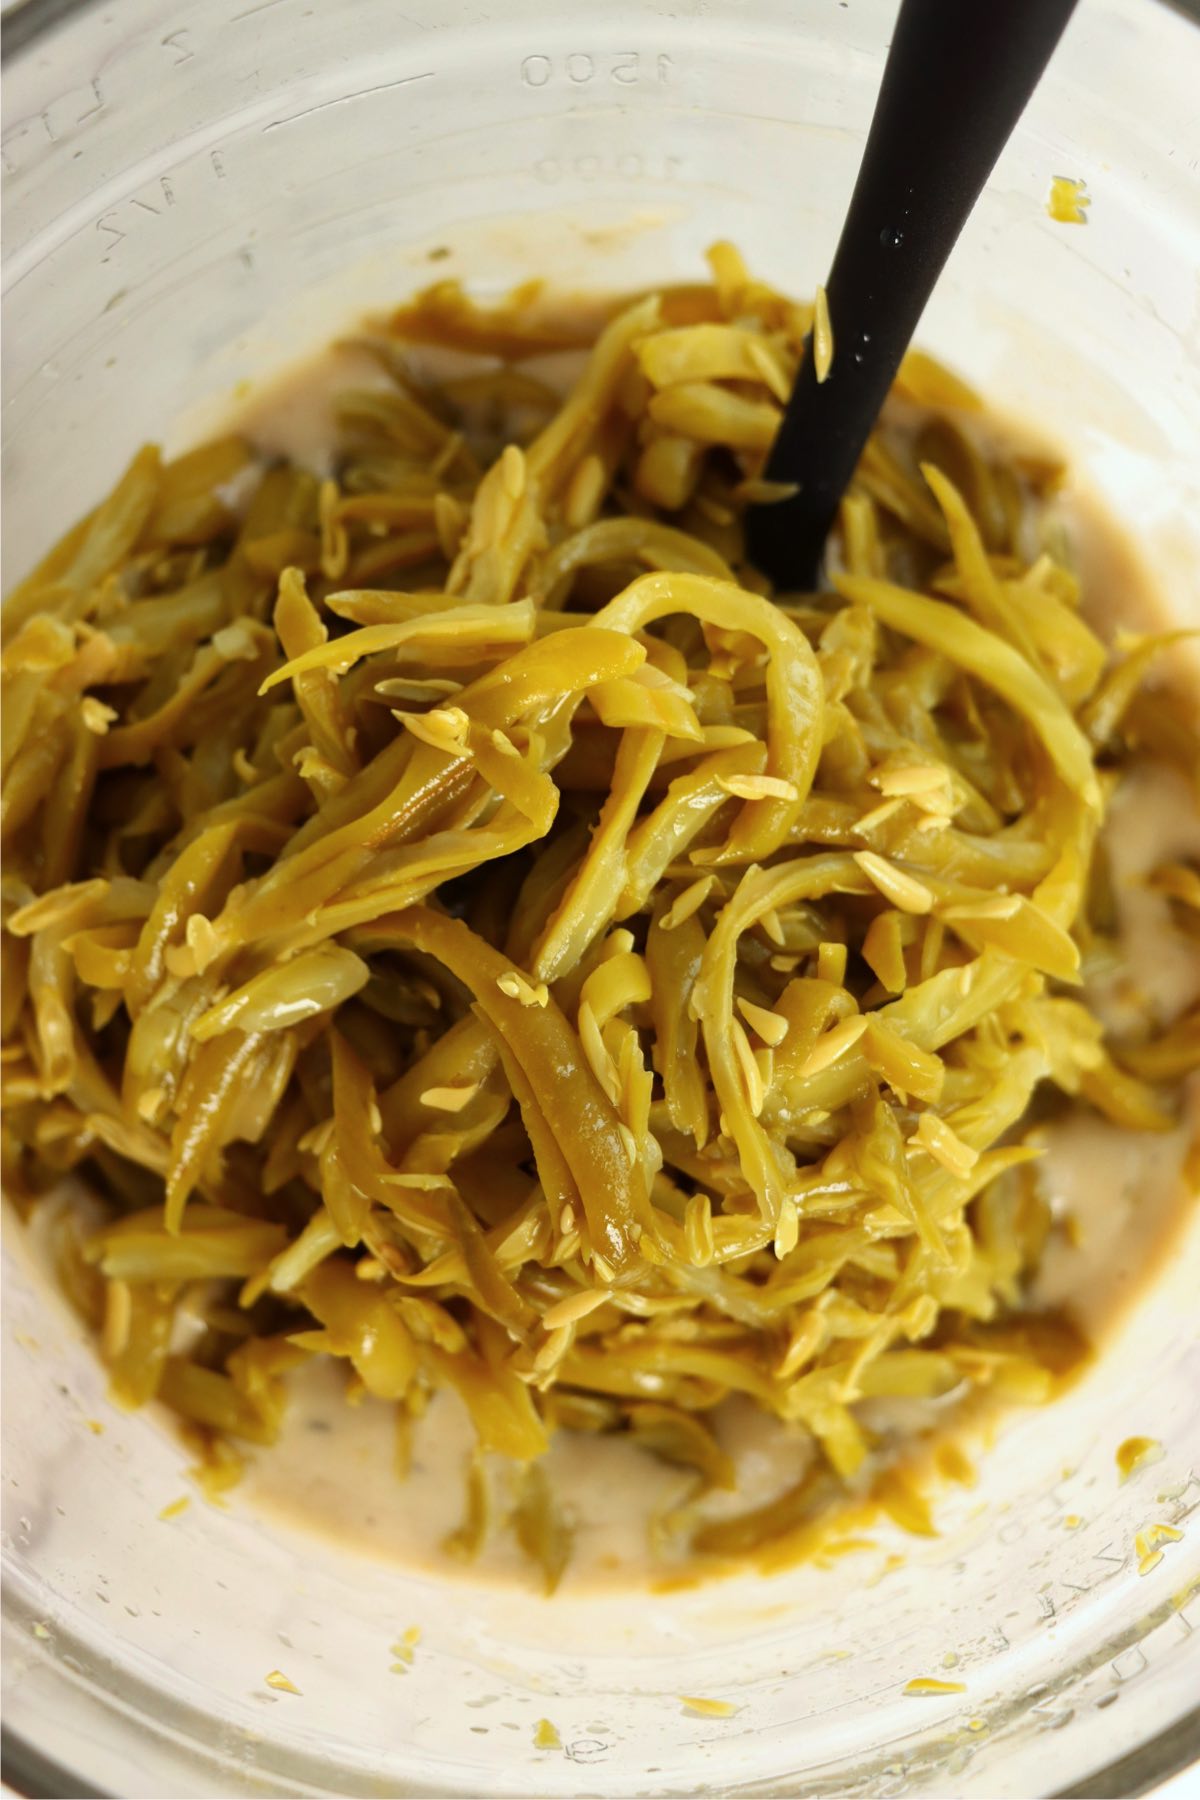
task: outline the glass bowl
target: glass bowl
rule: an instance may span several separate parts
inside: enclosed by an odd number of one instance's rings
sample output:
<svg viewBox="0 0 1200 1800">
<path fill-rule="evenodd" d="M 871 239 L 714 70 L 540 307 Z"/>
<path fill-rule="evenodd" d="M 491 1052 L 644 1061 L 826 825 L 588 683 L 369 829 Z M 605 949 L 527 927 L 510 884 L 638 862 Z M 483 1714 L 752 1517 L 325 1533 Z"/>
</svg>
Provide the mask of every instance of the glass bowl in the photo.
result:
<svg viewBox="0 0 1200 1800">
<path fill-rule="evenodd" d="M 1008 1417 L 973 1489 L 946 1497 L 936 1539 L 878 1536 L 876 1556 L 669 1594 L 541 1597 L 418 1574 L 258 1516 L 248 1503 L 157 1516 L 184 1488 L 184 1453 L 151 1415 L 114 1411 L 89 1342 L 39 1270 L 36 1245 L 11 1228 L 4 1244 L 4 1641 L 9 1777 L 32 1791 L 123 1794 L 994 1794 L 1139 1792 L 1196 1753 L 1200 1552 L 1200 1345 L 1195 1327 L 1200 1215 L 1193 1215 L 1094 1371 L 1054 1407 Z M 626 0 L 605 8 L 522 0 L 491 10 L 472 0 L 155 0 L 26 0 L 5 31 L 4 499 L 7 576 L 16 578 L 146 437 L 181 444 L 219 418 L 237 384 L 281 369 L 361 314 L 439 275 L 465 275 L 486 295 L 536 271 L 563 288 L 620 289 L 696 275 L 707 243 L 731 236 L 757 271 L 806 293 L 827 269 L 869 119 L 894 9 L 883 0 Z M 1000 163 L 922 325 L 921 340 L 989 394 L 1065 443 L 1087 480 L 1138 533 L 1138 553 L 1178 620 L 1200 622 L 1200 353 L 1197 320 L 1200 29 L 1180 11 L 1148 0 L 1083 0 L 1043 85 Z M 1044 206 L 1053 175 L 1085 178 L 1094 201 L 1084 229 L 1054 225 Z M 1112 1452 L 1131 1433 L 1160 1438 L 1166 1458 L 1121 1484 Z M 1133 1537 L 1153 1518 L 1184 1532 L 1141 1578 Z M 963 1692 L 915 1700 L 901 1690 L 951 1659 Z M 424 1632 L 407 1676 L 391 1674 L 388 1644 L 412 1623 Z M 679 1696 L 717 1694 L 736 1705 L 729 1718 L 693 1717 Z M 539 1718 L 554 1722 L 562 1748 L 534 1747 Z M 279 1667 L 300 1693 L 264 1685 Z"/>
</svg>

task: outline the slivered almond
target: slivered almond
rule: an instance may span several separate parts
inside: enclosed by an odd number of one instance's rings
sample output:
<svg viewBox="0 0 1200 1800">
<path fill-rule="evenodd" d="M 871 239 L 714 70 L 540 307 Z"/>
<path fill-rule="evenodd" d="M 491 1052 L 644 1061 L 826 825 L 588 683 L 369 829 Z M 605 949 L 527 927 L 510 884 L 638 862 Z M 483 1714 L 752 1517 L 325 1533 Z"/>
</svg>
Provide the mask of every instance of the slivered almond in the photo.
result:
<svg viewBox="0 0 1200 1800">
<path fill-rule="evenodd" d="M 431 747 L 456 755 L 463 754 L 469 722 L 468 716 L 458 707 L 434 708 L 425 714 L 402 713 L 398 711 L 394 714 L 411 734 Z"/>
<path fill-rule="evenodd" d="M 684 1240 L 689 1259 L 694 1266 L 706 1266 L 711 1263 L 715 1252 L 715 1242 L 710 1198 L 705 1193 L 698 1193 L 688 1199 L 685 1206 L 684 1227 Z"/>
<path fill-rule="evenodd" d="M 798 484 L 791 482 L 780 482 L 751 477 L 739 482 L 733 490 L 734 498 L 745 505 L 768 505 L 780 503 L 793 497 L 799 491 Z"/>
<path fill-rule="evenodd" d="M 154 1123 L 165 1100 L 165 1092 L 161 1086 L 153 1086 L 143 1091 L 138 1097 L 136 1104 L 136 1110 L 141 1118 L 148 1123 Z"/>
<path fill-rule="evenodd" d="M 718 776 L 717 785 L 731 795 L 745 800 L 778 799 L 786 801 L 795 801 L 800 797 L 794 784 L 782 778 L 768 775 L 734 775 Z"/>
<path fill-rule="evenodd" d="M 765 1043 L 773 1048 L 778 1046 L 786 1035 L 789 1028 L 788 1020 L 781 1015 L 739 997 L 738 1007 L 748 1024 Z"/>
<path fill-rule="evenodd" d="M 854 1016 L 823 1034 L 799 1071 L 799 1076 L 803 1078 L 817 1074 L 837 1061 L 856 1044 L 866 1031 L 869 1021 L 864 1016 Z"/>
<path fill-rule="evenodd" d="M 823 286 L 818 285 L 815 291 L 812 334 L 812 349 L 817 382 L 821 385 L 827 378 L 831 369 L 834 353 L 834 338 L 826 291 Z"/>
<path fill-rule="evenodd" d="M 548 1004 L 549 994 L 548 987 L 544 982 L 533 985 L 519 971 L 511 970 L 497 978 L 497 986 L 506 996 L 518 1000 L 522 1006 L 543 1008 Z"/>
<path fill-rule="evenodd" d="M 799 1218 L 797 1206 L 793 1196 L 785 1195 L 782 1202 L 779 1216 L 777 1221 L 773 1245 L 777 1258 L 785 1258 L 797 1245 L 799 1233 Z"/>
<path fill-rule="evenodd" d="M 743 1027 L 735 1020 L 731 1026 L 732 1039 L 736 1056 L 741 1070 L 748 1105 L 755 1118 L 761 1113 L 765 1098 L 765 1091 L 762 1075 Z"/>
<path fill-rule="evenodd" d="M 330 1117 L 319 1122 L 304 1133 L 297 1141 L 297 1149 L 302 1152 L 308 1152 L 319 1158 L 327 1146 L 335 1128 L 334 1119 Z"/>
<path fill-rule="evenodd" d="M 440 547 L 447 561 L 453 561 L 458 552 L 466 519 L 465 510 L 452 495 L 440 490 L 434 497 L 433 516 Z"/>
<path fill-rule="evenodd" d="M 927 887 L 883 857 L 871 851 L 854 852 L 854 860 L 877 889 L 900 910 L 915 914 L 927 914 L 933 909 L 934 895 Z"/>
<path fill-rule="evenodd" d="M 80 715 L 85 728 L 91 733 L 101 736 L 106 734 L 110 724 L 116 721 L 119 715 L 116 709 L 102 702 L 93 695 L 85 695 L 80 704 Z"/>
<path fill-rule="evenodd" d="M 699 1716 L 715 1718 L 726 1718 L 735 1715 L 738 1709 L 733 1703 L 723 1700 L 699 1696 L 680 1696 L 684 1709 Z"/>
<path fill-rule="evenodd" d="M 593 518 L 603 496 L 608 477 L 604 462 L 596 453 L 588 453 L 577 466 L 568 485 L 563 508 L 564 521 L 570 530 L 579 530 Z"/>
<path fill-rule="evenodd" d="M 702 877 L 690 884 L 677 895 L 671 906 L 660 918 L 661 929 L 668 931 L 674 930 L 697 912 L 708 897 L 716 883 L 716 877 L 710 874 Z"/>
<path fill-rule="evenodd" d="M 928 1152 L 940 1165 L 957 1178 L 962 1179 L 969 1175 L 979 1159 L 979 1152 L 963 1141 L 946 1122 L 936 1114 L 926 1111 L 921 1114 L 912 1141 Z"/>
<path fill-rule="evenodd" d="M 453 1114 L 459 1113 L 466 1107 L 479 1091 L 480 1084 L 476 1082 L 469 1085 L 457 1086 L 451 1085 L 430 1087 L 420 1094 L 421 1103 L 431 1108 Z"/>
<path fill-rule="evenodd" d="M 847 966 L 848 954 L 846 945 L 835 941 L 823 941 L 818 945 L 817 964 L 818 978 L 829 982 L 836 987 L 844 985 Z"/>
<path fill-rule="evenodd" d="M 774 943 L 782 947 L 786 945 L 786 940 L 781 921 L 776 910 L 772 908 L 766 911 L 761 915 L 760 922 L 768 938 Z"/>
<path fill-rule="evenodd" d="M 224 661 L 254 661 L 259 653 L 258 645 L 249 623 L 242 618 L 214 633 L 211 640 L 212 646 Z"/>
<path fill-rule="evenodd" d="M 611 1298 L 609 1290 L 601 1288 L 581 1290 L 565 1297 L 550 1307 L 542 1317 L 542 1325 L 549 1333 L 584 1319 Z"/>
<path fill-rule="evenodd" d="M 867 832 L 884 823 L 902 809 L 904 802 L 903 798 L 895 797 L 885 800 L 858 819 L 854 830 L 861 832 Z"/>
<path fill-rule="evenodd" d="M 565 1326 L 552 1330 L 546 1340 L 534 1355 L 533 1362 L 535 1371 L 540 1374 L 548 1373 L 561 1359 L 570 1346 L 570 1332 Z"/>
<path fill-rule="evenodd" d="M 932 792 L 945 785 L 949 778 L 949 771 L 931 763 L 879 769 L 869 777 L 871 782 L 883 795 L 904 797 Z"/>
<path fill-rule="evenodd" d="M 977 901 L 951 905 L 942 909 L 940 916 L 949 921 L 956 920 L 969 921 L 973 919 L 984 920 L 990 919 L 1007 920 L 1017 916 L 1022 907 L 1022 897 L 1017 895 L 993 895 Z"/>
<path fill-rule="evenodd" d="M 790 391 L 790 384 L 781 365 L 762 341 L 752 337 L 746 345 L 747 355 L 770 392 L 782 405 L 786 405 Z M 773 484 L 789 487 L 793 484 Z"/>
<path fill-rule="evenodd" d="M 526 488 L 527 472 L 525 456 L 519 447 L 514 444 L 508 444 L 502 454 L 501 461 L 501 470 L 504 487 L 510 499 L 515 501 L 521 498 Z"/>
</svg>

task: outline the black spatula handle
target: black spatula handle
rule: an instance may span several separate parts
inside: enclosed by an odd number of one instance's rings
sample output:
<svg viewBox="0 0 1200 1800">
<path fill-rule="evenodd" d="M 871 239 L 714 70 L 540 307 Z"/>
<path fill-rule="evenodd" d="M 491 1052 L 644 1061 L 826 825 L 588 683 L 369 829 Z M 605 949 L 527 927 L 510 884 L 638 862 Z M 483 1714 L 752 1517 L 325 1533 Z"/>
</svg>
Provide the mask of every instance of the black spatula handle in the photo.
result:
<svg viewBox="0 0 1200 1800">
<path fill-rule="evenodd" d="M 817 383 L 812 354 L 806 355 L 765 471 L 770 480 L 800 484 L 795 498 L 754 508 L 747 518 L 750 558 L 782 588 L 804 589 L 816 586 L 826 535 L 893 378 L 949 253 L 1066 25 L 1076 0 L 903 0 L 854 194 L 826 287 L 835 348 L 827 381 Z"/>
</svg>

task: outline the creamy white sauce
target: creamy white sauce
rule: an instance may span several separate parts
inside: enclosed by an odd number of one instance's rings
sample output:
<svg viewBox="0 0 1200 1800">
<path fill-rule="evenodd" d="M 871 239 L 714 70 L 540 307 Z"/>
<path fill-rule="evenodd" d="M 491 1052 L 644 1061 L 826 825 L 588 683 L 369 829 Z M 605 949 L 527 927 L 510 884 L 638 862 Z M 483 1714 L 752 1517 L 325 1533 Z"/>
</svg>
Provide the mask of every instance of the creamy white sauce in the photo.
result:
<svg viewBox="0 0 1200 1800">
<path fill-rule="evenodd" d="M 287 376 L 244 393 L 230 427 L 247 437 L 266 458 L 286 458 L 323 476 L 329 472 L 337 435 L 336 414 L 337 400 L 349 389 L 387 389 L 393 384 L 379 361 L 360 346 L 335 345 L 306 365 L 302 373 Z"/>
<path fill-rule="evenodd" d="M 1034 1289 L 1039 1303 L 1070 1309 L 1092 1338 L 1107 1330 L 1158 1262 L 1182 1199 L 1184 1157 L 1200 1133 L 1200 1076 L 1185 1086 L 1178 1127 L 1164 1134 L 1129 1132 L 1083 1110 L 1043 1131 L 1046 1154 L 1039 1166 L 1039 1183 L 1057 1218 L 1070 1222 L 1070 1230 L 1050 1238 Z M 1088 1001 L 1113 1032 L 1133 1030 L 1149 1016 L 1165 1027 L 1200 997 L 1200 942 L 1171 929 L 1168 901 L 1145 886 L 1145 877 L 1163 861 L 1200 857 L 1200 821 L 1195 796 L 1177 770 L 1148 762 L 1134 769 L 1114 796 L 1104 836 L 1119 924 L 1120 961 L 1089 984 Z"/>
<path fill-rule="evenodd" d="M 268 1451 L 257 1454 L 235 1500 L 286 1519 L 289 1526 L 331 1534 L 342 1545 L 374 1559 L 436 1568 L 452 1578 L 536 1584 L 537 1576 L 506 1524 L 517 1501 L 520 1470 L 497 1456 L 486 1459 L 491 1529 L 482 1556 L 466 1563 L 446 1549 L 445 1540 L 462 1521 L 475 1432 L 456 1394 L 439 1390 L 414 1433 L 411 1465 L 405 1479 L 398 1472 L 393 1408 L 370 1399 L 350 1408 L 346 1403 L 344 1367 L 315 1360 L 294 1378 L 281 1440 Z M 633 1587 L 644 1586 L 684 1559 L 684 1535 L 663 1533 L 657 1551 L 651 1541 L 650 1522 L 686 1504 L 694 1489 L 694 1477 L 638 1450 L 626 1438 L 559 1431 L 543 1462 L 555 1499 L 573 1529 L 572 1558 L 563 1584 L 575 1593 L 620 1582 Z M 723 1407 L 717 1434 L 739 1465 L 738 1491 L 710 1496 L 692 1518 L 718 1518 L 766 1501 L 800 1480 L 812 1458 L 811 1442 L 803 1429 L 781 1425 L 742 1403 Z"/>
<path fill-rule="evenodd" d="M 1090 985 L 1089 1000 L 1111 1031 L 1135 1030 L 1148 1013 L 1162 1026 L 1184 1011 L 1200 994 L 1200 943 L 1170 928 L 1169 901 L 1146 885 L 1146 877 L 1162 862 L 1200 859 L 1200 814 L 1195 793 L 1177 770 L 1150 762 L 1135 768 L 1114 795 L 1104 839 L 1120 923 L 1120 966 L 1101 973 Z"/>
<path fill-rule="evenodd" d="M 1200 1132 L 1200 1079 L 1188 1083 L 1179 1124 L 1167 1133 L 1132 1133 L 1090 1113 L 1078 1112 L 1041 1133 L 1046 1154 L 1038 1166 L 1039 1184 L 1055 1215 L 1070 1228 L 1050 1235 L 1032 1291 L 1038 1304 L 1068 1310 L 1093 1341 L 1101 1340 L 1153 1272 L 1170 1242 L 1183 1198 L 1183 1160 Z"/>
<path fill-rule="evenodd" d="M 317 1359 L 292 1378 L 292 1400 L 279 1444 L 255 1456 L 237 1500 L 377 1559 L 402 1562 L 469 1580 L 529 1585 L 537 1579 L 505 1524 L 515 1503 L 517 1472 L 496 1458 L 488 1462 L 492 1526 L 483 1556 L 467 1565 L 447 1553 L 443 1541 L 462 1520 L 474 1432 L 456 1394 L 440 1392 L 414 1431 L 408 1477 L 398 1476 L 394 1409 L 370 1400 L 348 1406 L 344 1368 Z M 1060 1226 L 1052 1234 L 1032 1293 L 1037 1304 L 1066 1307 L 1095 1342 L 1152 1273 L 1181 1211 L 1184 1157 L 1200 1126 L 1200 1080 L 1191 1083 L 1179 1127 L 1163 1135 L 1128 1133 L 1082 1109 L 1042 1129 L 1041 1185 Z M 1089 997 L 1115 1028 L 1148 1009 L 1164 1024 L 1200 993 L 1200 947 L 1166 928 L 1166 902 L 1143 887 L 1141 878 L 1160 861 L 1200 854 L 1200 825 L 1195 798 L 1176 771 L 1147 765 L 1118 790 L 1105 835 L 1121 928 L 1121 965 L 1103 974 Z M 556 1499 L 574 1527 L 574 1548 L 564 1585 L 575 1592 L 610 1585 L 645 1586 L 682 1554 L 683 1535 L 651 1545 L 648 1524 L 687 1500 L 693 1480 L 619 1439 L 560 1431 L 553 1441 L 545 1465 Z M 340 347 L 246 402 L 235 424 L 269 455 L 288 455 L 321 473 L 328 471 L 336 394 L 348 386 L 381 386 L 387 381 L 375 360 L 358 348 Z M 1084 587 L 1089 618 L 1107 639 L 1119 629 L 1154 630 L 1169 622 L 1129 539 L 1079 485 L 1072 483 L 1056 501 Z M 770 1501 L 800 1479 L 813 1456 L 809 1437 L 734 1400 L 718 1410 L 716 1434 L 738 1463 L 738 1491 L 708 1496 L 691 1517 L 718 1518 Z M 953 1412 L 953 1405 L 906 1402 L 873 1405 L 870 1424 L 882 1430 L 922 1432 Z M 478 363 L 443 351 L 420 351 L 418 365 L 438 378 Z M 525 366 L 565 386 L 580 359 L 561 353 Z M 1164 656 L 1162 678 L 1193 685 L 1196 672 L 1185 649 Z M 1003 422 L 1004 442 L 1044 451 L 1045 437 Z"/>
</svg>

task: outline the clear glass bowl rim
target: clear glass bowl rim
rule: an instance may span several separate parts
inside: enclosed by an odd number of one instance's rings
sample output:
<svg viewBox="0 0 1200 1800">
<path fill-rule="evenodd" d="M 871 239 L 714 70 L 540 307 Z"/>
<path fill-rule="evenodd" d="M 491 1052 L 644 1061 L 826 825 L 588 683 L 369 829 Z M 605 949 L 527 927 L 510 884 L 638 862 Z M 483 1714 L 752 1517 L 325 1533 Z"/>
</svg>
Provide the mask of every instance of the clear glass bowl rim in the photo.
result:
<svg viewBox="0 0 1200 1800">
<path fill-rule="evenodd" d="M 1167 1729 L 1087 1777 L 1083 1782 L 1058 1790 L 1051 1800 L 1125 1800 L 1152 1793 L 1200 1762 L 1200 1704 Z M 116 1800 L 106 1790 L 95 1787 L 5 1726 L 0 1731 L 0 1776 L 6 1788 L 30 1800 L 59 1800 L 67 1794 L 82 1800 Z M 102 0 L 18 0 L 5 10 L 0 62 L 7 65 L 35 50 L 45 33 L 102 4 Z M 1149 0 L 1150 4 L 1167 8 L 1191 20 L 1200 31 L 1200 0 Z"/>
</svg>

